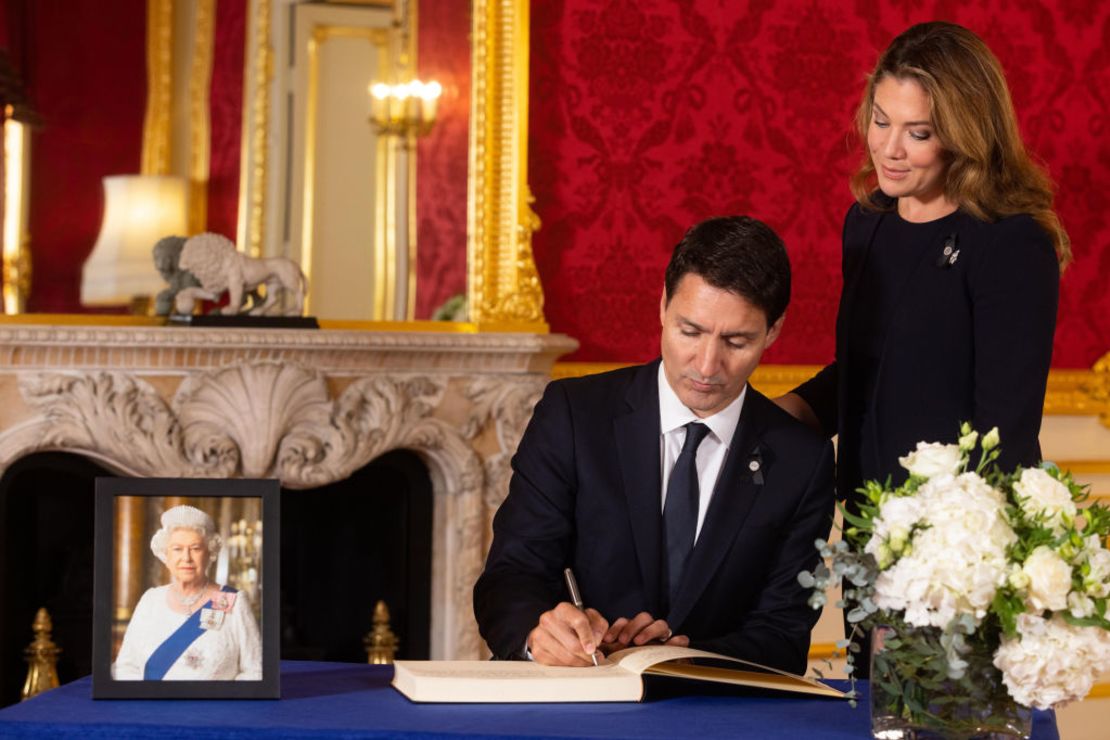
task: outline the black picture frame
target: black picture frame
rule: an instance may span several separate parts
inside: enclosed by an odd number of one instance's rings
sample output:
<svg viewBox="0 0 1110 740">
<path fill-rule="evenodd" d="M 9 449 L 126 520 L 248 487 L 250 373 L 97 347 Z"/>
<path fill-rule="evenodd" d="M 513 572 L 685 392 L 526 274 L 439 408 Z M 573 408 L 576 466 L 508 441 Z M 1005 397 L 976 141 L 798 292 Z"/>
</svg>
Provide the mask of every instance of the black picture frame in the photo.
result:
<svg viewBox="0 0 1110 740">
<path fill-rule="evenodd" d="M 280 562 L 280 483 L 276 480 L 245 479 L 124 478 L 99 477 L 95 481 L 95 554 L 92 695 L 94 699 L 156 698 L 213 699 L 280 698 L 280 603 Z M 259 498 L 261 504 L 260 589 L 259 628 L 262 650 L 261 680 L 117 680 L 113 676 L 115 589 L 117 540 L 122 536 L 117 530 L 117 505 L 122 497 L 186 497 L 192 500 L 209 498 L 222 499 Z M 144 536 L 138 545 L 150 550 L 150 539 L 157 525 L 143 527 Z"/>
</svg>

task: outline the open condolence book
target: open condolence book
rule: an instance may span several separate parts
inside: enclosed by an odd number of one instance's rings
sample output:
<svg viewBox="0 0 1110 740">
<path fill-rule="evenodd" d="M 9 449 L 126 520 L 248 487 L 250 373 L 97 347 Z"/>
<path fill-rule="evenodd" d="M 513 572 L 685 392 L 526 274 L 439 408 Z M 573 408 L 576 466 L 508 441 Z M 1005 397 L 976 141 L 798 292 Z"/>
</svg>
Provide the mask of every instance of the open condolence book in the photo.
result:
<svg viewBox="0 0 1110 740">
<path fill-rule="evenodd" d="M 630 648 L 611 654 L 602 666 L 581 668 L 555 667 L 520 661 L 395 661 L 393 686 L 411 700 L 418 702 L 482 703 L 641 701 L 644 691 L 642 674 L 649 674 L 823 696 L 845 698 L 844 693 L 814 680 L 745 661 L 691 648 L 652 645 Z M 674 661 L 700 659 L 738 664 L 744 668 L 727 668 Z"/>
</svg>

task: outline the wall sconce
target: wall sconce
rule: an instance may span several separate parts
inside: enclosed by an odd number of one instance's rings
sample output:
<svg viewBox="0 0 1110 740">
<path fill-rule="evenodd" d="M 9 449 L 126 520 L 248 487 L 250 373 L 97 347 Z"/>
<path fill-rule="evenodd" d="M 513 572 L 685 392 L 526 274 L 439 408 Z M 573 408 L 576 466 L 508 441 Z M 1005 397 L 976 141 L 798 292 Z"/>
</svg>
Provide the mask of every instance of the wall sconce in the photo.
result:
<svg viewBox="0 0 1110 740">
<path fill-rule="evenodd" d="M 135 297 L 152 297 L 165 287 L 164 282 L 153 263 L 152 248 L 159 239 L 173 235 L 186 235 L 186 181 L 179 177 L 144 175 L 124 175 L 104 177 L 105 210 L 100 232 L 92 252 L 84 266 L 80 300 L 87 305 L 110 305 L 131 304 Z"/>
<path fill-rule="evenodd" d="M 435 123 L 438 100 L 442 93 L 442 85 L 437 81 L 425 82 L 415 79 L 408 82 L 393 85 L 381 82 L 370 84 L 371 108 L 370 119 L 380 134 L 409 137 L 426 135 Z"/>
</svg>

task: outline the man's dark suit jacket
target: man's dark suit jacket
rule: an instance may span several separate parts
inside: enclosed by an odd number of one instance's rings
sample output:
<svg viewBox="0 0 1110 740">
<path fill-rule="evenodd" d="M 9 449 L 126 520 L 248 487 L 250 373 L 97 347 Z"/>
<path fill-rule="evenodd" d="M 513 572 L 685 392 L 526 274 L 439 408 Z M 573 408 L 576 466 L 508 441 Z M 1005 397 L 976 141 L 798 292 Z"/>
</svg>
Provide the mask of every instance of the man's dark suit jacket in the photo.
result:
<svg viewBox="0 0 1110 740">
<path fill-rule="evenodd" d="M 537 407 L 514 457 L 510 492 L 494 519 L 494 537 L 487 564 L 474 589 L 475 610 L 481 633 L 497 658 L 518 656 L 542 612 L 567 599 L 562 569 L 573 567 L 585 604 L 598 610 L 609 622 L 645 611 L 668 621 L 675 634 L 689 635 L 693 646 L 800 673 L 805 672 L 810 633 L 819 613 L 806 604 L 808 592 L 797 583 L 798 572 L 816 566 L 815 540 L 829 534 L 834 504 L 832 445 L 749 387 L 737 428 L 679 593 L 667 614 L 660 612 L 662 498 L 658 361 L 595 376 L 551 382 Z"/>
</svg>

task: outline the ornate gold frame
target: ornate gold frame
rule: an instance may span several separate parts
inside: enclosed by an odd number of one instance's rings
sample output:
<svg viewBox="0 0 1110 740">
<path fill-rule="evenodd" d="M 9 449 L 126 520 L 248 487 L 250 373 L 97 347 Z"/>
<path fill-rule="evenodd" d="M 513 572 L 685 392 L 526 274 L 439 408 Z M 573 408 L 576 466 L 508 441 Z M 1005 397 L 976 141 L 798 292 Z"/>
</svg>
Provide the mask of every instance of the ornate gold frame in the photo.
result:
<svg viewBox="0 0 1110 740">
<path fill-rule="evenodd" d="M 173 18 L 174 8 L 172 0 L 147 0 L 147 99 L 144 121 L 141 160 L 141 173 L 148 175 L 166 175 L 170 170 L 172 139 L 173 49 Z"/>
<path fill-rule="evenodd" d="M 245 55 L 243 117 L 241 137 L 240 176 L 238 219 L 236 243 L 251 255 L 261 257 L 264 232 L 264 216 L 268 177 L 267 143 L 269 139 L 270 84 L 273 74 L 272 18 L 273 0 L 249 0 Z"/>
<path fill-rule="evenodd" d="M 548 331 L 543 314 L 543 293 L 534 262 L 530 238 L 541 222 L 531 208 L 532 197 L 527 184 L 529 25 L 529 0 L 473 0 L 472 103 L 468 189 L 468 317 L 482 330 Z"/>
<path fill-rule="evenodd" d="M 540 221 L 530 207 L 532 199 L 527 183 L 529 0 L 472 0 L 472 91 L 468 185 L 468 232 L 467 239 L 469 328 L 474 331 L 515 331 L 545 333 L 549 330 L 543 316 L 543 294 L 532 256 L 531 238 Z M 270 126 L 267 82 L 272 74 L 272 0 L 251 0 L 251 23 L 248 32 L 246 66 L 247 94 L 244 105 L 238 244 L 253 254 L 261 253 L 268 172 L 266 143 Z M 411 322 L 394 322 L 387 325 L 403 330 Z"/>
</svg>

